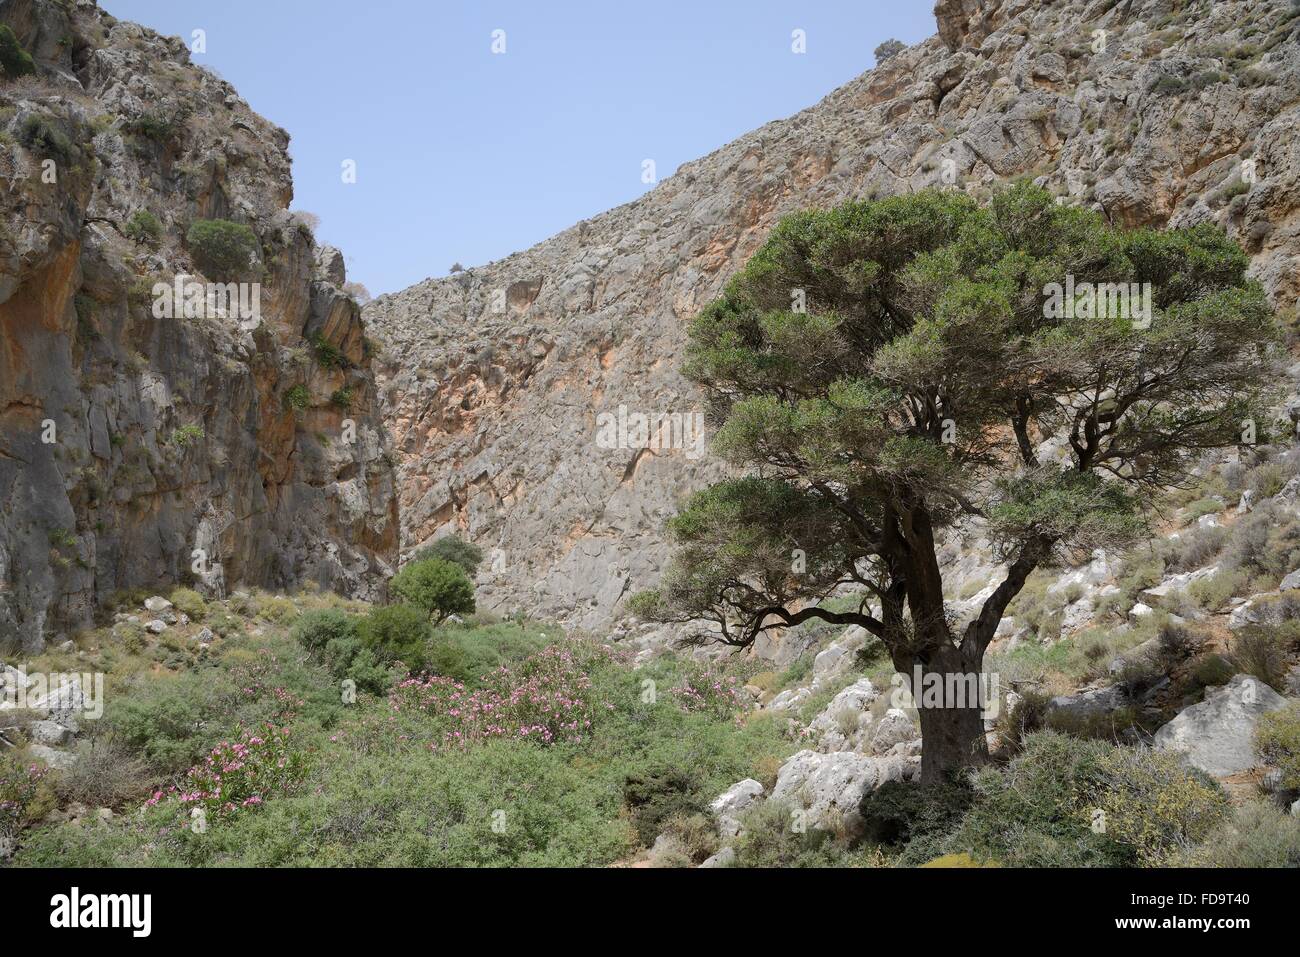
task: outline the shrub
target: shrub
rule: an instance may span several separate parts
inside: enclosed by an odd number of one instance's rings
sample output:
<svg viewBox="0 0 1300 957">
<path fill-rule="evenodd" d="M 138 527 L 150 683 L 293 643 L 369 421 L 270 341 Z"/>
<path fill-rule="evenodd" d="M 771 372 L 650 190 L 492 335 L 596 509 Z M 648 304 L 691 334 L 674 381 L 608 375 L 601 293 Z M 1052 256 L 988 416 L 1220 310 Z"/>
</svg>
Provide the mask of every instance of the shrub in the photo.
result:
<svg viewBox="0 0 1300 957">
<path fill-rule="evenodd" d="M 347 367 L 348 363 L 345 355 L 321 334 L 317 333 L 310 337 L 309 341 L 312 346 L 317 363 L 322 367 L 328 369 L 342 369 Z"/>
<path fill-rule="evenodd" d="M 41 818 L 54 806 L 53 795 L 47 779 L 48 771 L 35 763 L 21 761 L 18 756 L 9 752 L 0 752 L 0 836 L 11 837 Z"/>
<path fill-rule="evenodd" d="M 257 616 L 275 624 L 288 625 L 298 617 L 299 613 L 298 608 L 291 599 L 283 596 L 259 594 L 255 600 L 254 611 Z"/>
<path fill-rule="evenodd" d="M 74 765 L 61 773 L 56 784 L 56 789 L 63 802 L 79 802 L 91 808 L 106 807 L 116 809 L 143 800 L 149 789 L 149 773 L 145 764 L 120 742 L 110 737 L 100 737 L 90 748 L 83 751 Z"/>
<path fill-rule="evenodd" d="M 203 621 L 208 611 L 207 601 L 197 591 L 187 588 L 176 588 L 171 593 L 170 600 L 177 609 L 195 621 Z"/>
<path fill-rule="evenodd" d="M 933 788 L 924 789 L 913 783 L 889 781 L 865 796 L 860 808 L 865 827 L 863 838 L 871 843 L 899 850 L 906 848 L 905 856 L 899 863 L 921 863 L 935 857 L 940 851 L 942 839 L 959 821 L 970 805 L 973 797 L 971 789 L 965 781 L 946 782 Z"/>
<path fill-rule="evenodd" d="M 1265 762 L 1279 769 L 1282 774 L 1281 787 L 1288 791 L 1300 791 L 1300 703 L 1292 701 L 1283 708 L 1267 713 L 1260 718 L 1255 731 L 1256 744 Z"/>
<path fill-rule="evenodd" d="M 672 768 L 658 768 L 638 772 L 626 778 L 623 787 L 623 799 L 642 845 L 649 846 L 663 830 L 669 818 L 701 814 L 706 811 L 705 800 L 699 795 L 696 780 L 684 770 Z"/>
<path fill-rule="evenodd" d="M 1027 736 L 1023 752 L 1001 770 L 986 768 L 974 775 L 975 801 L 959 826 L 944 843 L 945 852 L 969 852 L 979 859 L 994 859 L 1011 866 L 1125 866 L 1158 864 L 1199 842 L 1222 820 L 1229 804 L 1211 779 L 1182 767 L 1177 758 L 1147 749 L 1117 747 L 1098 740 L 1080 740 L 1048 731 Z"/>
<path fill-rule="evenodd" d="M 59 127 L 54 121 L 40 114 L 33 113 L 26 116 L 19 132 L 19 140 L 29 149 L 60 161 L 65 164 L 71 164 L 79 153 L 72 141 Z"/>
<path fill-rule="evenodd" d="M 297 383 L 285 392 L 283 400 L 285 408 L 298 412 L 304 411 L 310 405 L 310 394 L 305 386 Z"/>
<path fill-rule="evenodd" d="M 330 398 L 331 404 L 346 411 L 350 409 L 354 396 L 354 390 L 350 387 L 343 387 L 333 392 Z"/>
<path fill-rule="evenodd" d="M 223 741 L 211 750 L 204 762 L 188 771 L 182 784 L 172 788 L 169 795 L 157 791 L 146 806 L 154 806 L 169 796 L 175 797 L 186 812 L 193 807 L 202 808 L 209 820 L 223 820 L 234 814 L 261 806 L 268 798 L 290 792 L 304 775 L 303 753 L 290 747 L 288 730 L 269 726 L 256 732 L 246 732 L 234 741 Z"/>
<path fill-rule="evenodd" d="M 1295 818 L 1268 804 L 1261 802 L 1251 802 L 1236 809 L 1234 815 L 1211 833 L 1202 845 L 1189 851 L 1176 862 L 1180 865 L 1228 868 L 1300 868 L 1300 827 Z"/>
<path fill-rule="evenodd" d="M 357 637 L 337 637 L 329 640 L 322 650 L 324 663 L 334 677 L 340 680 L 352 680 L 357 690 L 379 695 L 388 692 L 392 682 L 392 675 L 371 649 L 365 646 Z"/>
<path fill-rule="evenodd" d="M 23 49 L 14 32 L 7 24 L 0 24 L 0 66 L 3 70 L 4 75 L 11 79 L 35 73 L 35 64 L 33 59 L 27 51 Z"/>
<path fill-rule="evenodd" d="M 374 609 L 357 623 L 357 634 L 362 643 L 381 662 L 402 662 L 410 671 L 419 671 L 427 660 L 427 646 L 431 637 L 431 629 L 428 620 L 421 610 L 410 605 L 394 605 Z"/>
<path fill-rule="evenodd" d="M 320 653 L 330 641 L 338 639 L 357 639 L 356 620 L 335 608 L 307 611 L 296 620 L 291 633 L 292 637 L 311 652 Z"/>
<path fill-rule="evenodd" d="M 174 430 L 171 434 L 170 443 L 183 449 L 195 444 L 203 439 L 205 435 L 204 429 L 200 425 L 188 424 Z"/>
<path fill-rule="evenodd" d="M 881 63 L 903 51 L 907 48 L 901 41 L 891 38 L 878 45 L 874 51 L 874 56 L 877 63 Z"/>
<path fill-rule="evenodd" d="M 437 558 L 407 564 L 391 581 L 392 591 L 423 612 L 439 624 L 453 614 L 471 613 L 475 610 L 473 586 L 464 569 L 456 563 Z"/>
<path fill-rule="evenodd" d="M 1286 651 L 1277 633 L 1271 627 L 1247 626 L 1238 631 L 1233 639 L 1228 657 L 1236 672 L 1250 674 L 1279 691 L 1285 691 L 1289 663 Z"/>
<path fill-rule="evenodd" d="M 735 867 L 826 867 L 840 863 L 846 849 L 830 831 L 816 828 L 795 828 L 793 808 L 783 802 L 769 799 L 749 809 L 741 815 L 742 833 L 733 846 L 736 852 Z"/>
<path fill-rule="evenodd" d="M 685 668 L 680 682 L 669 690 L 684 712 L 704 712 L 721 719 L 730 718 L 745 707 L 749 697 L 743 690 L 742 682 L 736 677 L 717 670 L 714 665 L 700 665 L 691 662 Z"/>
<path fill-rule="evenodd" d="M 160 240 L 162 233 L 162 226 L 159 220 L 149 211 L 145 209 L 136 211 L 123 229 L 124 234 L 129 238 L 147 245 L 154 245 Z"/>
<path fill-rule="evenodd" d="M 449 535 L 438 539 L 430 545 L 417 551 L 413 558 L 413 562 L 420 562 L 435 558 L 449 561 L 461 566 L 469 577 L 474 577 L 483 559 L 482 551 L 475 545 L 462 539 L 456 535 Z"/>
<path fill-rule="evenodd" d="M 260 264 L 261 249 L 256 235 L 249 226 L 219 219 L 194 221 L 186 235 L 186 241 L 200 269 L 211 278 L 222 281 L 241 280 L 260 277 L 263 270 Z"/>
<path fill-rule="evenodd" d="M 143 138 L 162 145 L 171 140 L 179 128 L 178 124 L 174 121 L 150 114 L 145 114 L 138 117 L 124 121 L 121 126 L 122 133 Z"/>
</svg>

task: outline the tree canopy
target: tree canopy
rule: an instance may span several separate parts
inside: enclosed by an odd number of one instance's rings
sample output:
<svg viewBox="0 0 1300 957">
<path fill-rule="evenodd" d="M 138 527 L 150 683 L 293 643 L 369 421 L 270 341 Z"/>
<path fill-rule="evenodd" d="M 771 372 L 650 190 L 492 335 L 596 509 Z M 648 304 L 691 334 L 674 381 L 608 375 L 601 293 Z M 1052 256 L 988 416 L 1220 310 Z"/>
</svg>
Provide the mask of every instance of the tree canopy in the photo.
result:
<svg viewBox="0 0 1300 957">
<path fill-rule="evenodd" d="M 1207 225 L 1171 231 L 1114 229 L 1096 212 L 1057 205 L 1045 190 L 1020 184 L 997 194 L 985 208 L 957 191 L 932 191 L 790 215 L 691 326 L 686 374 L 705 391 L 716 451 L 744 473 L 696 494 L 668 525 L 677 549 L 658 589 L 635 597 L 633 609 L 645 617 L 706 623 L 695 638 L 746 646 L 765 630 L 816 618 L 863 627 L 886 643 L 897 666 L 976 669 L 1005 609 L 1034 568 L 1057 559 L 1124 544 L 1141 535 L 1155 495 L 1182 479 L 1201 451 L 1241 443 L 1245 432 L 1265 430 L 1261 390 L 1271 373 L 1276 332 L 1261 286 L 1245 277 L 1249 259 L 1222 231 Z M 935 539 L 944 529 L 976 522 L 1007 566 L 1006 577 L 959 635 L 945 609 Z M 848 586 L 866 595 L 857 610 L 831 612 L 816 603 Z M 1059 458 L 1042 454 L 1049 439 L 1059 444 Z"/>
<path fill-rule="evenodd" d="M 419 609 L 439 624 L 453 614 L 471 613 L 476 609 L 473 586 L 464 569 L 454 562 L 436 558 L 409 563 L 396 574 L 391 581 L 391 590 L 405 601 Z"/>
</svg>

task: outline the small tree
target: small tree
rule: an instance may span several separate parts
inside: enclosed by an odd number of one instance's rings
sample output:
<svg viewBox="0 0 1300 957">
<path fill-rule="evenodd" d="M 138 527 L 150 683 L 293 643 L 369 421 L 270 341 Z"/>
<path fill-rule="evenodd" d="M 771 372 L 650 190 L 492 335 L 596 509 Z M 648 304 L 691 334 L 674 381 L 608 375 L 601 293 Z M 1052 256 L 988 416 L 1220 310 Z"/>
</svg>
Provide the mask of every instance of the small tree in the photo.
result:
<svg viewBox="0 0 1300 957">
<path fill-rule="evenodd" d="M 446 560 L 461 566 L 471 578 L 475 575 L 483 560 L 483 552 L 476 546 L 453 534 L 436 540 L 430 545 L 421 549 L 414 555 L 413 560 L 417 562 L 435 558 Z"/>
<path fill-rule="evenodd" d="M 186 240 L 197 265 L 209 278 L 221 281 L 239 281 L 260 278 L 264 270 L 261 264 L 261 246 L 254 231 L 246 225 L 218 219 L 216 220 L 196 220 L 187 231 Z"/>
<path fill-rule="evenodd" d="M 455 563 L 437 557 L 410 563 L 394 576 L 391 583 L 392 590 L 408 603 L 422 610 L 436 624 L 440 624 L 453 614 L 471 613 L 475 610 L 474 588 L 464 569 Z"/>
<path fill-rule="evenodd" d="M 861 627 L 881 640 L 912 687 L 923 731 L 922 781 L 928 785 L 987 757 L 979 695 L 952 694 L 981 680 L 984 653 L 1009 603 L 1037 567 L 1141 537 L 1148 507 L 1206 449 L 1237 445 L 1251 422 L 1263 424 L 1257 392 L 1272 371 L 1273 317 L 1260 286 L 1246 279 L 1247 256 L 1216 228 L 1119 231 L 1093 212 L 1057 205 L 1045 190 L 1023 185 L 997 194 L 987 209 L 960 193 L 934 191 L 789 216 L 690 329 L 687 375 L 703 386 L 717 430 L 714 449 L 751 473 L 699 492 L 668 525 L 678 548 L 658 590 L 637 597 L 634 607 L 643 617 L 708 623 L 690 638 L 746 646 L 763 632 L 816 619 Z M 941 532 L 974 523 L 990 541 L 1006 572 L 973 619 L 960 628 L 946 605 L 937 549 Z M 818 602 L 849 587 L 864 594 L 857 608 L 834 612 Z M 1039 459 L 1039 447 L 1052 436 L 1063 442 L 1065 465 Z M 1120 290 L 1137 292 L 1137 306 L 1114 308 Z M 1139 306 L 1149 291 L 1150 316 Z"/>
<path fill-rule="evenodd" d="M 425 665 L 431 632 L 426 613 L 421 609 L 408 605 L 395 605 L 375 608 L 368 615 L 357 622 L 356 633 L 362 644 L 382 662 L 402 661 L 410 670 L 419 670 Z"/>
<path fill-rule="evenodd" d="M 23 49 L 17 37 L 11 28 L 5 24 L 0 24 L 0 68 L 5 76 L 12 79 L 31 74 L 35 72 L 34 60 L 28 52 Z"/>
<path fill-rule="evenodd" d="M 906 49 L 906 46 L 899 40 L 892 38 L 883 42 L 876 47 L 874 51 L 874 56 L 877 64 L 882 63 Z"/>
</svg>

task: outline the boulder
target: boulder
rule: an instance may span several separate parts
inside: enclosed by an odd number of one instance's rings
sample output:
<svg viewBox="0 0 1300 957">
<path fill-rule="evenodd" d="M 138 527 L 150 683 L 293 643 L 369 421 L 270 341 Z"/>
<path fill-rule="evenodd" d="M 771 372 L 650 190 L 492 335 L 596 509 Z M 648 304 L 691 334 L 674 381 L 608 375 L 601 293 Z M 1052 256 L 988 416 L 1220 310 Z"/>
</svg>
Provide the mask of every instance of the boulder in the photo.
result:
<svg viewBox="0 0 1300 957">
<path fill-rule="evenodd" d="M 722 868 L 731 867 L 734 863 L 736 854 L 733 848 L 728 846 L 723 848 L 719 851 L 705 860 L 700 866 L 700 868 Z"/>
<path fill-rule="evenodd" d="M 73 731 L 55 721 L 46 719 L 30 723 L 25 732 L 32 743 L 48 746 L 62 746 L 67 744 L 73 739 Z"/>
<path fill-rule="evenodd" d="M 735 837 L 741 832 L 740 815 L 762 798 L 765 789 L 761 783 L 751 778 L 747 778 L 733 785 L 712 801 L 709 806 L 717 821 L 719 833 L 724 837 Z"/>
<path fill-rule="evenodd" d="M 1216 777 L 1223 777 L 1251 769 L 1261 762 L 1254 744 L 1254 730 L 1260 716 L 1284 706 L 1286 700 L 1258 678 L 1238 673 L 1223 687 L 1208 693 L 1204 701 L 1185 709 L 1156 732 L 1153 745 L 1159 750 L 1183 755 L 1188 763 Z"/>
<path fill-rule="evenodd" d="M 1279 585 L 1279 591 L 1284 591 L 1300 589 L 1300 569 L 1296 569 L 1284 577 Z"/>
<path fill-rule="evenodd" d="M 165 612 L 170 611 L 173 607 L 172 602 L 160 596 L 154 596 L 147 599 L 144 603 L 144 607 L 153 615 L 158 616 Z"/>
<path fill-rule="evenodd" d="M 919 739 L 921 733 L 903 710 L 891 707 L 877 725 L 871 741 L 871 749 L 874 754 L 882 754 L 889 751 L 897 745 Z"/>
<path fill-rule="evenodd" d="M 872 720 L 869 710 L 870 705 L 879 698 L 879 693 L 870 680 L 864 677 L 840 691 L 806 729 L 806 735 L 814 740 L 819 751 L 859 750 L 864 734 L 870 727 Z"/>
<path fill-rule="evenodd" d="M 34 757 L 42 761 L 52 769 L 63 770 L 71 768 L 76 762 L 77 758 L 75 753 L 56 749 L 49 746 L 38 744 L 31 744 L 28 748 L 29 753 Z"/>
<path fill-rule="evenodd" d="M 794 812 L 803 811 L 803 824 L 816 829 L 842 828 L 848 833 L 860 833 L 863 823 L 859 809 L 864 796 L 888 781 L 910 780 L 919 774 L 919 758 L 889 757 L 873 757 L 850 752 L 823 753 L 804 749 L 792 756 L 779 770 L 777 782 L 771 793 L 771 799 L 788 802 Z"/>
</svg>

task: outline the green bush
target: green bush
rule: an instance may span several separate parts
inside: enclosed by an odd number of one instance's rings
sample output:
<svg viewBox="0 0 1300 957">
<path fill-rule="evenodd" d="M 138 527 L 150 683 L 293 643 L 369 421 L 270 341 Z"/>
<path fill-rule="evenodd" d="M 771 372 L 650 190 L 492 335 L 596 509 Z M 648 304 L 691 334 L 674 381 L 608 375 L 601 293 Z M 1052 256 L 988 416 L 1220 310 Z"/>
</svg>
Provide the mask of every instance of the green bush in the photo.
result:
<svg viewBox="0 0 1300 957">
<path fill-rule="evenodd" d="M 697 814 L 706 812 L 705 799 L 699 794 L 697 781 L 687 772 L 679 768 L 663 767 L 638 771 L 624 779 L 623 798 L 637 832 L 641 845 L 650 845 L 663 830 L 668 819 L 676 816 Z"/>
<path fill-rule="evenodd" d="M 123 229 L 124 235 L 136 241 L 148 245 L 155 245 L 162 236 L 162 226 L 159 220 L 149 211 L 145 209 L 136 211 Z"/>
<path fill-rule="evenodd" d="M 1300 791 L 1300 703 L 1292 701 L 1283 708 L 1267 713 L 1260 718 L 1255 731 L 1257 747 L 1265 762 L 1279 769 L 1282 773 L 1281 787 L 1289 791 Z"/>
<path fill-rule="evenodd" d="M 972 802 L 973 793 L 965 781 L 946 782 L 935 787 L 924 789 L 913 783 L 890 781 L 866 795 L 860 809 L 865 824 L 864 839 L 871 843 L 906 852 L 900 863 L 921 864 L 941 854 L 942 840 L 957 824 Z"/>
<path fill-rule="evenodd" d="M 298 384 L 293 386 L 285 392 L 283 400 L 285 408 L 298 412 L 304 411 L 310 405 L 310 393 L 304 385 Z"/>
<path fill-rule="evenodd" d="M 1300 825 L 1295 818 L 1264 802 L 1251 802 L 1236 809 L 1231 819 L 1226 821 L 1210 834 L 1202 845 L 1189 851 L 1176 861 L 1177 865 L 1224 868 L 1300 868 Z"/>
<path fill-rule="evenodd" d="M 61 129 L 56 121 L 35 112 L 26 116 L 20 128 L 19 138 L 23 145 L 32 151 L 57 160 L 66 165 L 72 164 L 79 155 L 79 151 L 69 136 Z"/>
<path fill-rule="evenodd" d="M 206 618 L 208 611 L 208 605 L 203 596 L 193 589 L 185 588 L 175 588 L 170 595 L 169 599 L 179 612 L 186 614 L 192 621 L 202 621 Z"/>
<path fill-rule="evenodd" d="M 1213 780 L 1183 767 L 1175 757 L 1150 750 L 1114 746 L 1099 740 L 1080 740 L 1048 731 L 1027 736 L 1023 752 L 1002 769 L 985 768 L 973 777 L 975 799 L 971 809 L 942 846 L 947 853 L 969 852 L 978 860 L 992 859 L 1011 866 L 1127 866 L 1160 864 L 1201 841 L 1223 820 L 1229 804 Z"/>
<path fill-rule="evenodd" d="M 432 630 L 425 614 L 419 609 L 410 605 L 394 605 L 374 609 L 357 623 L 357 633 L 362 643 L 381 662 L 402 662 L 410 671 L 420 671 L 426 663 Z"/>
<path fill-rule="evenodd" d="M 1279 691 L 1285 691 L 1289 661 L 1283 637 L 1272 628 L 1257 626 L 1246 626 L 1236 633 L 1231 643 L 1228 659 L 1236 672 L 1250 674 Z"/>
<path fill-rule="evenodd" d="M 736 853 L 734 866 L 767 868 L 828 867 L 843 863 L 848 848 L 829 831 L 815 828 L 795 828 L 793 808 L 783 802 L 768 799 L 741 814 L 742 833 L 733 846 Z"/>
<path fill-rule="evenodd" d="M 291 631 L 292 637 L 311 652 L 320 653 L 330 641 L 338 639 L 357 639 L 357 626 L 354 618 L 336 609 L 308 610 L 298 618 Z"/>
<path fill-rule="evenodd" d="M 453 562 L 437 558 L 409 563 L 390 581 L 393 592 L 412 605 L 419 608 L 439 624 L 451 615 L 471 613 L 476 609 L 472 583 L 461 566 Z"/>
<path fill-rule="evenodd" d="M 377 695 L 384 694 L 391 685 L 392 677 L 389 671 L 370 648 L 366 647 L 359 638 L 342 636 L 329 639 L 322 649 L 322 659 L 333 676 L 339 680 L 352 680 L 358 690 Z"/>
<path fill-rule="evenodd" d="M 482 551 L 475 545 L 462 539 L 456 535 L 448 535 L 417 551 L 413 557 L 412 562 L 420 562 L 435 558 L 449 561 L 461 566 L 470 578 L 475 575 L 483 559 Z"/>
<path fill-rule="evenodd" d="M 248 225 L 219 220 L 196 220 L 186 234 L 186 241 L 198 267 L 210 278 L 221 281 L 239 281 L 258 278 L 262 275 L 260 244 L 254 231 Z"/>
<path fill-rule="evenodd" d="M 349 410 L 352 404 L 354 397 L 354 390 L 350 387 L 343 387 L 333 392 L 330 398 L 331 404 L 345 411 Z"/>
<path fill-rule="evenodd" d="M 33 59 L 27 51 L 23 49 L 12 29 L 6 24 L 0 24 L 0 66 L 3 70 L 4 75 L 11 79 L 35 73 L 35 64 Z"/>
</svg>

